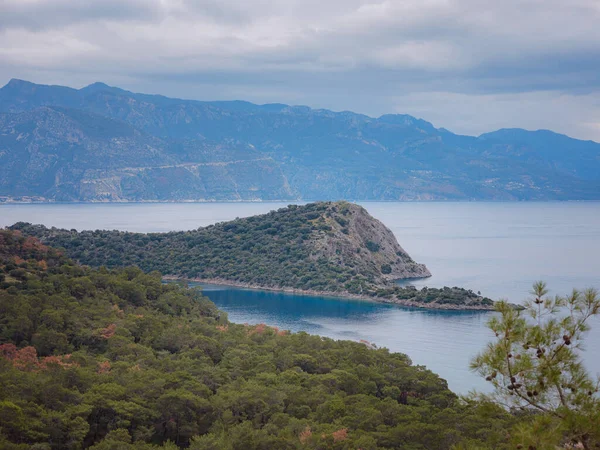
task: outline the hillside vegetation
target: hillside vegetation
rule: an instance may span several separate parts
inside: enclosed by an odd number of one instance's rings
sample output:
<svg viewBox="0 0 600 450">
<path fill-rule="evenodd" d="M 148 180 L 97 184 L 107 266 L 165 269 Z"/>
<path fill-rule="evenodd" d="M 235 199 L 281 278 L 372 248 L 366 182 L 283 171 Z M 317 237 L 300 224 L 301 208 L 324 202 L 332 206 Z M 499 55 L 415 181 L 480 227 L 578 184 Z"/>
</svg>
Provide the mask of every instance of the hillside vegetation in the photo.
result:
<svg viewBox="0 0 600 450">
<path fill-rule="evenodd" d="M 75 264 L 63 254 L 18 231 L 0 230 L 0 448 L 7 450 L 34 449 L 140 449 L 188 447 L 193 450 L 349 449 L 448 449 L 455 445 L 500 449 L 510 448 L 506 431 L 517 419 L 490 403 L 463 403 L 448 389 L 445 381 L 421 366 L 413 366 L 407 356 L 360 343 L 338 341 L 302 333 L 293 334 L 263 325 L 235 325 L 197 290 L 161 283 L 160 273 L 144 273 L 139 268 L 93 269 Z"/>
<path fill-rule="evenodd" d="M 359 206 L 345 202 L 323 202 L 299 206 L 292 205 L 266 214 L 222 223 L 186 232 L 152 233 L 146 234 L 115 231 L 90 231 L 62 230 L 20 223 L 12 227 L 37 237 L 49 245 L 64 248 L 68 255 L 83 264 L 94 266 L 118 267 L 135 265 L 146 271 L 157 270 L 170 277 L 231 283 L 244 286 L 358 296 L 407 305 L 439 308 L 492 309 L 493 302 L 470 291 L 458 288 L 426 289 L 419 291 L 411 287 L 401 288 L 392 280 L 407 278 L 428 277 L 430 273 L 424 265 L 416 263 L 398 244 L 393 233 Z"/>
<path fill-rule="evenodd" d="M 39 85 L 20 80 L 12 80 L 0 90 L 0 201 L 131 201 L 316 200 L 346 199 L 367 200 L 587 200 L 600 198 L 600 143 L 574 139 L 549 131 L 501 130 L 476 137 L 458 135 L 408 115 L 386 115 L 375 118 L 347 111 L 339 112 L 278 104 L 260 105 L 244 102 L 204 102 L 133 93 L 99 83 L 77 90 L 64 87 Z"/>
</svg>

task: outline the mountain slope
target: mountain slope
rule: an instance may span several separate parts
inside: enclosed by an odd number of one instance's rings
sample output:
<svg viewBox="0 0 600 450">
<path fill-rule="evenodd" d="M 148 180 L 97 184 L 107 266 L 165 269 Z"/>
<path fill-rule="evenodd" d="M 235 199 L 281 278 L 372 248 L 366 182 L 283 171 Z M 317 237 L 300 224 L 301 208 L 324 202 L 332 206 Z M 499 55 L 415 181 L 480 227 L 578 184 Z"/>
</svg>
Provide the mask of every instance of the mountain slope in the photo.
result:
<svg viewBox="0 0 600 450">
<path fill-rule="evenodd" d="M 556 200 L 600 198 L 600 144 L 589 141 L 581 141 L 546 131 L 502 130 L 477 137 L 456 135 L 420 119 L 405 115 L 386 115 L 375 118 L 349 112 L 337 112 L 285 105 L 256 105 L 246 102 L 204 102 L 133 93 L 98 83 L 79 90 L 54 86 L 43 86 L 14 79 L 0 91 L 0 111 L 12 115 L 33 111 L 45 106 L 79 109 L 127 124 L 145 135 L 153 136 L 165 143 L 170 157 L 177 159 L 181 141 L 192 147 L 202 145 L 210 153 L 219 149 L 226 153 L 233 147 L 244 148 L 269 160 L 268 168 L 260 164 L 261 170 L 276 174 L 277 180 L 261 189 L 254 186 L 246 186 L 254 196 L 227 191 L 215 192 L 224 185 L 234 185 L 248 173 L 258 169 L 250 165 L 223 178 L 219 172 L 206 174 L 206 194 L 194 189 L 188 191 L 177 186 L 179 172 L 149 173 L 143 181 L 149 188 L 122 192 L 121 200 L 293 199 L 430 200 Z M 160 195 L 153 195 L 158 188 L 158 177 L 165 186 L 174 183 L 175 187 Z M 136 148 L 124 146 L 123 151 L 136 155 Z M 11 189 L 4 189 L 0 195 L 15 196 Z M 94 200 L 93 196 L 81 196 L 79 200 Z M 143 165 L 143 155 L 138 155 L 138 165 Z M 102 179 L 101 175 L 89 175 Z"/>
<path fill-rule="evenodd" d="M 32 110 L 14 114 L 0 114 L 0 195 L 16 197 L 38 197 L 60 201 L 182 200 L 269 200 L 292 199 L 296 197 L 278 166 L 272 159 L 243 144 L 232 142 L 213 144 L 198 140 L 165 140 L 140 131 L 126 123 L 81 110 L 43 106 Z"/>
<path fill-rule="evenodd" d="M 66 449 L 171 450 L 180 448 L 222 450 L 306 449 L 310 448 L 363 449 L 432 448 L 447 450 L 462 442 L 479 447 L 509 448 L 506 429 L 525 420 L 488 404 L 462 402 L 448 389 L 446 381 L 420 365 L 413 365 L 409 357 L 365 342 L 339 341 L 305 333 L 294 334 L 265 325 L 234 324 L 197 290 L 161 282 L 159 273 L 146 274 L 135 268 L 109 270 L 79 266 L 60 253 L 16 232 L 0 229 L 0 410 L 2 419 L 0 446 L 3 450 L 32 449 L 62 450 Z"/>
</svg>

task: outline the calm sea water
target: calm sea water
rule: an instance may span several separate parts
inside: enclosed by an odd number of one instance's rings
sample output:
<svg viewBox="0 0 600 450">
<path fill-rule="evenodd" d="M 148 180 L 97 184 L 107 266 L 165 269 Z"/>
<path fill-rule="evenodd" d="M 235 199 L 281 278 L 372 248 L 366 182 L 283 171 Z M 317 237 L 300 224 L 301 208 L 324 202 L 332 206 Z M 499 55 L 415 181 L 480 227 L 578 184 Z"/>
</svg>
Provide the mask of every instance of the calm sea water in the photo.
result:
<svg viewBox="0 0 600 450">
<path fill-rule="evenodd" d="M 553 294 L 566 294 L 573 288 L 600 287 L 600 202 L 575 203 L 363 203 L 368 211 L 391 229 L 400 243 L 418 262 L 425 263 L 433 274 L 432 278 L 410 282 L 418 286 L 460 286 L 470 288 L 494 299 L 505 298 L 518 304 L 527 298 L 532 282 L 546 279 Z M 491 313 L 425 311 L 360 301 L 303 296 L 205 285 L 205 293 L 237 323 L 264 323 L 295 331 L 301 330 L 339 339 L 366 340 L 391 350 L 407 353 L 416 364 L 423 364 L 448 380 L 450 388 L 464 394 L 471 389 L 485 389 L 485 383 L 467 369 L 469 361 L 492 337 L 485 325 Z M 66 228 L 87 229 L 114 229 L 145 232 L 156 231 L 188 230 L 218 222 L 266 212 L 286 205 L 276 203 L 249 203 L 189 204 L 92 204 L 0 205 L 0 226 L 10 225 L 19 220 Z M 585 360 L 591 371 L 600 373 L 600 320 L 589 335 Z"/>
</svg>

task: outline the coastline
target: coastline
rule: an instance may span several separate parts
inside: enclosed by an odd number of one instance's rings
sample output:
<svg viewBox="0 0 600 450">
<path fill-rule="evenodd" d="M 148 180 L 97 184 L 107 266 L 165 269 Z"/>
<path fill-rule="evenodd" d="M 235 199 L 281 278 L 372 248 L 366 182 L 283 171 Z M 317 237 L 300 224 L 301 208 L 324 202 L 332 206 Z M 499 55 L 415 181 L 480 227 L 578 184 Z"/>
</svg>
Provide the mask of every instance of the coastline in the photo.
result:
<svg viewBox="0 0 600 450">
<path fill-rule="evenodd" d="M 163 275 L 163 279 L 169 281 L 184 281 L 217 285 L 248 289 L 286 293 L 297 295 L 320 296 L 333 298 L 359 300 L 381 303 L 392 304 L 400 306 L 432 310 L 474 311 L 490 312 L 494 310 L 494 306 L 479 305 L 475 306 L 469 305 L 435 304 L 431 305 L 426 303 L 407 300 L 391 299 L 365 295 L 356 294 L 348 292 L 334 292 L 328 291 L 306 290 L 291 288 L 280 288 L 256 285 L 217 278 L 188 278 L 171 275 Z"/>
</svg>

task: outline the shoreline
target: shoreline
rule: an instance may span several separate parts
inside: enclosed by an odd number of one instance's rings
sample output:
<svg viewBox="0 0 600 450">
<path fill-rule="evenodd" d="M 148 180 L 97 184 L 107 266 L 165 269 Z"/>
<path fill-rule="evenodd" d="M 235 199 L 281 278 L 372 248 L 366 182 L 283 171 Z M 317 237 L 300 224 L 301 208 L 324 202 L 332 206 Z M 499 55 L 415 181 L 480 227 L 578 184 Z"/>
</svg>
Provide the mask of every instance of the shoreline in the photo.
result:
<svg viewBox="0 0 600 450">
<path fill-rule="evenodd" d="M 356 294 L 348 292 L 337 292 L 310 290 L 306 290 L 291 288 L 282 288 L 253 285 L 249 283 L 238 282 L 217 278 L 188 278 L 170 275 L 163 275 L 163 280 L 174 281 L 183 281 L 241 288 L 266 291 L 285 293 L 297 295 L 318 296 L 333 298 L 344 299 L 358 300 L 397 305 L 399 306 L 431 310 L 464 311 L 473 311 L 490 312 L 494 311 L 494 306 L 479 306 L 463 305 L 441 304 L 435 304 L 431 306 L 425 303 L 408 300 L 391 299 L 365 295 Z"/>
</svg>

